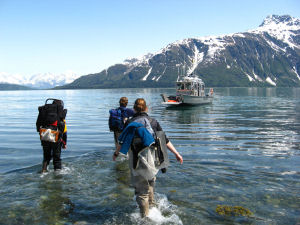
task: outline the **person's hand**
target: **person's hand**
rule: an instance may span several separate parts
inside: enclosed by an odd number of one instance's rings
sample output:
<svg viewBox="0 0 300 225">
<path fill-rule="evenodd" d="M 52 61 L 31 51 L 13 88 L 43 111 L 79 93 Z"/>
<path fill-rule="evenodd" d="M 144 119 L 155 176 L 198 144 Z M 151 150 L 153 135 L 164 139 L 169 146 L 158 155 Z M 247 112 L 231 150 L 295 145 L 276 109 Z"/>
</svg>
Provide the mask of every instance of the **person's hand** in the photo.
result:
<svg viewBox="0 0 300 225">
<path fill-rule="evenodd" d="M 65 149 L 67 149 L 67 145 L 65 145 L 63 144 L 62 148 Z"/>
<path fill-rule="evenodd" d="M 178 162 L 179 161 L 181 165 L 183 163 L 183 159 L 182 157 L 177 151 L 171 142 L 170 140 L 167 144 L 168 149 L 174 154 Z"/>
<path fill-rule="evenodd" d="M 175 155 L 178 162 L 179 161 L 181 165 L 183 162 L 183 158 L 182 157 L 179 153 Z"/>
<path fill-rule="evenodd" d="M 116 161 L 116 159 L 118 156 L 120 152 L 121 147 L 122 146 L 118 144 L 115 151 L 113 155 L 113 161 Z"/>
<path fill-rule="evenodd" d="M 116 161 L 117 156 L 118 158 L 119 153 L 114 152 L 113 157 L 113 161 Z"/>
</svg>

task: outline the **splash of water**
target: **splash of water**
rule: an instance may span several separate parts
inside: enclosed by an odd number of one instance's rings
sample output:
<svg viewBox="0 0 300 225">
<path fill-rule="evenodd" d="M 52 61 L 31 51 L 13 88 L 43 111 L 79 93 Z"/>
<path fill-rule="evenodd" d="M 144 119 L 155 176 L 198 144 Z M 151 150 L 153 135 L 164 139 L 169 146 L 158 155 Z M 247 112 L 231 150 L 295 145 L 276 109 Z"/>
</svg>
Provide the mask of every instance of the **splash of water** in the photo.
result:
<svg viewBox="0 0 300 225">
<path fill-rule="evenodd" d="M 141 218 L 138 208 L 133 214 L 132 212 L 131 217 L 132 221 L 138 224 L 175 224 L 182 225 L 183 223 L 177 214 L 177 207 L 168 201 L 167 196 L 162 194 L 156 193 L 156 207 L 151 208 L 149 211 L 149 216 L 146 218 Z"/>
</svg>

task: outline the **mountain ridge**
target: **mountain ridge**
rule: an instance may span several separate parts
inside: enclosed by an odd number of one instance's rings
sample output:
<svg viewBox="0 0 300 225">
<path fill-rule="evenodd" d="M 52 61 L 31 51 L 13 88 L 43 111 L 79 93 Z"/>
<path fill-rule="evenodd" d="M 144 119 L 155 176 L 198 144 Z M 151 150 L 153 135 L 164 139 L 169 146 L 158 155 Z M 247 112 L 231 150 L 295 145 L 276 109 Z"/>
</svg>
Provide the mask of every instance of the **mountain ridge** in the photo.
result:
<svg viewBox="0 0 300 225">
<path fill-rule="evenodd" d="M 265 18 L 262 24 L 256 29 L 232 34 L 183 39 L 169 44 L 158 52 L 154 54 L 147 54 L 140 58 L 127 59 L 121 64 L 116 64 L 98 73 L 82 76 L 71 83 L 60 88 L 106 88 L 129 87 L 173 87 L 175 82 L 184 70 L 185 74 L 194 72 L 200 76 L 208 86 L 272 86 L 300 86 L 300 20 L 287 15 L 282 16 L 272 15 Z"/>
</svg>

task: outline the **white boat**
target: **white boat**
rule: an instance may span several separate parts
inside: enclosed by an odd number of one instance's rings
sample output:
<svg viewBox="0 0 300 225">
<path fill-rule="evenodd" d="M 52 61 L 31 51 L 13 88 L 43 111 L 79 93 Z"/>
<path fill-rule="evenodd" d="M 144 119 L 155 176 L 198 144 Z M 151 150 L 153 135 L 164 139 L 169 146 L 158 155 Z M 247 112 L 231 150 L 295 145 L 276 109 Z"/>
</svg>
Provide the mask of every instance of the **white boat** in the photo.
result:
<svg viewBox="0 0 300 225">
<path fill-rule="evenodd" d="M 162 104 L 167 105 L 181 105 L 185 104 L 190 105 L 196 105 L 207 104 L 212 103 L 213 99 L 213 90 L 214 89 L 210 88 L 208 93 L 205 93 L 205 85 L 203 81 L 198 77 L 193 75 L 189 75 L 184 77 L 180 80 L 176 82 L 176 95 L 170 96 L 164 95 L 166 94 L 161 94 L 163 100 Z"/>
</svg>

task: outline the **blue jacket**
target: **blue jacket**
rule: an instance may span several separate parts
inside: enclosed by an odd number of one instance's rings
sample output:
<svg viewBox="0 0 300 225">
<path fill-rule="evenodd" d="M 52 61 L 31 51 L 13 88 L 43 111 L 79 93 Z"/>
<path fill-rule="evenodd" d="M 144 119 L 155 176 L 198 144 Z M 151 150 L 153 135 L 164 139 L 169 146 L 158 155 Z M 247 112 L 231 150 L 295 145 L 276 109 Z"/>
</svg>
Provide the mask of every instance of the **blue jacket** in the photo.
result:
<svg viewBox="0 0 300 225">
<path fill-rule="evenodd" d="M 137 134 L 142 140 L 142 142 L 145 147 L 148 146 L 149 146 L 155 142 L 154 138 L 153 137 L 149 131 L 145 128 L 143 124 L 135 122 L 131 122 L 123 131 L 119 137 L 118 140 L 121 145 L 121 150 L 119 151 L 126 155 L 131 145 L 133 139 L 135 135 L 136 130 L 137 130 Z"/>
</svg>

